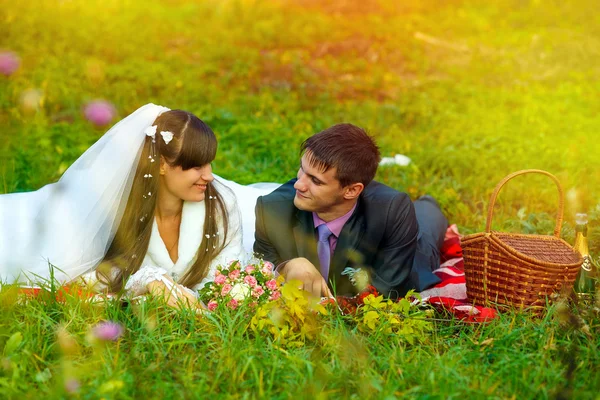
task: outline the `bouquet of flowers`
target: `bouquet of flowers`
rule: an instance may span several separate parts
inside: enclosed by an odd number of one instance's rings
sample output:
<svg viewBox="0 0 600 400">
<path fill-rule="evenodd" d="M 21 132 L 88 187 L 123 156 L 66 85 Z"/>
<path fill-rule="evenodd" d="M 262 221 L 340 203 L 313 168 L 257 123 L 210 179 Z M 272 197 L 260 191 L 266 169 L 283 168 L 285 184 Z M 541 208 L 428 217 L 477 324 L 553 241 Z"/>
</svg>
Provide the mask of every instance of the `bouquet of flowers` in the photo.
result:
<svg viewBox="0 0 600 400">
<path fill-rule="evenodd" d="M 214 311 L 221 303 L 232 309 L 236 309 L 241 304 L 246 302 L 253 307 L 264 304 L 269 301 L 278 300 L 281 296 L 281 281 L 275 278 L 273 264 L 267 261 L 259 260 L 252 261 L 243 267 L 239 260 L 233 261 L 226 267 L 218 266 L 214 281 L 207 284 L 199 291 L 200 300 L 204 301 L 210 311 Z"/>
</svg>

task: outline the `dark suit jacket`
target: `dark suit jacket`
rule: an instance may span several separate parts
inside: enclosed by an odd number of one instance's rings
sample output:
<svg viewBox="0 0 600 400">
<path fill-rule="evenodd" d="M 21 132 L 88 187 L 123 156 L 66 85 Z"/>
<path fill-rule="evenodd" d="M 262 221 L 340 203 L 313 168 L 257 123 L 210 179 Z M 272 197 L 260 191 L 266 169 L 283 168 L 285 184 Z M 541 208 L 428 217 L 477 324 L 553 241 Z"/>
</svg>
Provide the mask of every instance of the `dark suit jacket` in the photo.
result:
<svg viewBox="0 0 600 400">
<path fill-rule="evenodd" d="M 404 295 L 408 290 L 415 287 L 410 277 L 417 244 L 418 225 L 413 204 L 407 194 L 399 192 L 374 180 L 368 185 L 360 196 L 354 213 L 344 226 L 338 239 L 336 248 L 332 258 L 329 275 L 330 285 L 336 295 L 355 295 L 358 291 L 346 273 L 342 274 L 346 268 L 362 268 L 370 273 L 370 281 L 382 294 L 394 298 Z M 269 194 L 258 198 L 256 208 L 256 222 L 254 251 L 275 264 L 298 257 L 305 257 L 319 269 L 315 231 L 312 213 L 297 209 L 293 203 L 295 192 L 293 179 Z"/>
</svg>

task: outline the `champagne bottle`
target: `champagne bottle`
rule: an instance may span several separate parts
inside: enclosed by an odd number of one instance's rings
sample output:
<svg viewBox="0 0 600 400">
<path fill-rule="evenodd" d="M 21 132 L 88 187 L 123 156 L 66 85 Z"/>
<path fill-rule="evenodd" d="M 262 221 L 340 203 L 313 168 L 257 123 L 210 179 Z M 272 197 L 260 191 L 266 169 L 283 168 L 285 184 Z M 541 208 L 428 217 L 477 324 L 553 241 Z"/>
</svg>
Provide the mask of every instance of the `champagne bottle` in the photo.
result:
<svg viewBox="0 0 600 400">
<path fill-rule="evenodd" d="M 594 294 L 595 290 L 593 266 L 589 251 L 587 235 L 588 231 L 587 227 L 588 219 L 587 214 L 579 213 L 576 216 L 576 235 L 574 249 L 580 253 L 583 258 L 583 262 L 577 277 L 574 288 L 576 293 L 582 298 L 589 298 Z"/>
</svg>

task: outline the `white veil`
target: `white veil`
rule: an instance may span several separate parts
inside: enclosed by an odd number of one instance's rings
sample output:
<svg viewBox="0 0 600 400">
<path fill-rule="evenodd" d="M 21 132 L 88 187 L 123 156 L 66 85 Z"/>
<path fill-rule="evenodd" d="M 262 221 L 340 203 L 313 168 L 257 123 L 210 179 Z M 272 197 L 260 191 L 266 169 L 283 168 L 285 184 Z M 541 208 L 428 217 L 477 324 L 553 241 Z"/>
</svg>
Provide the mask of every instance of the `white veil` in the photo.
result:
<svg viewBox="0 0 600 400">
<path fill-rule="evenodd" d="M 159 115 L 170 109 L 152 104 L 148 104 L 140 108 L 114 126 L 83 154 L 63 175 L 57 183 L 47 185 L 35 192 L 0 195 L 0 283 L 26 282 L 49 278 L 49 264 L 55 265 L 54 278 L 61 282 L 67 282 L 88 271 L 92 270 L 101 262 L 113 239 L 126 206 L 138 162 L 146 136 L 144 130 L 151 125 Z"/>
</svg>

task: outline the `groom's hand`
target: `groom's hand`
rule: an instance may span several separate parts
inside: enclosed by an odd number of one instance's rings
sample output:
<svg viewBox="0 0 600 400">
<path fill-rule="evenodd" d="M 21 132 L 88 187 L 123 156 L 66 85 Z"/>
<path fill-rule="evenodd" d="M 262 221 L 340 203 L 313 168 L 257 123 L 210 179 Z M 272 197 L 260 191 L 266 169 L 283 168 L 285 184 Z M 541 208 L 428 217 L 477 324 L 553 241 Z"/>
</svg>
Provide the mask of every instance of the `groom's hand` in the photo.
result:
<svg viewBox="0 0 600 400">
<path fill-rule="evenodd" d="M 283 267 L 280 272 L 285 277 L 286 281 L 297 280 L 302 282 L 301 289 L 305 290 L 315 297 L 333 297 L 333 296 L 326 282 L 319 271 L 308 259 L 300 257 L 289 260 Z"/>
</svg>

